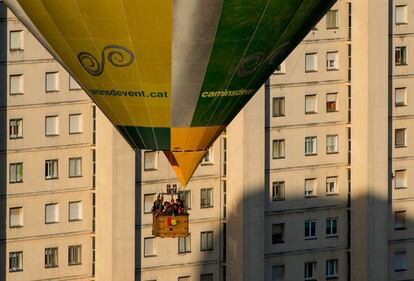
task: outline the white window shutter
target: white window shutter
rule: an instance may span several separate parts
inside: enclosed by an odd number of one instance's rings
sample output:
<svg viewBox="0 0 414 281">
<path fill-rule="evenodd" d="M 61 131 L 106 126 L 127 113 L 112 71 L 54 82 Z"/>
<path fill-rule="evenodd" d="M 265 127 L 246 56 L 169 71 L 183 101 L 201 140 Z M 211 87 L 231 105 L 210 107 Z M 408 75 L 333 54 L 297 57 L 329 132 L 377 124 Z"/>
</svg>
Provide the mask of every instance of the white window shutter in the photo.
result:
<svg viewBox="0 0 414 281">
<path fill-rule="evenodd" d="M 73 134 L 74 133 L 81 133 L 83 129 L 83 121 L 82 114 L 74 114 L 69 116 L 69 133 Z"/>
<path fill-rule="evenodd" d="M 401 6 L 396 6 L 395 13 L 395 23 L 398 24 L 406 24 L 408 22 L 407 19 L 407 6 L 405 5 Z"/>
<path fill-rule="evenodd" d="M 10 78 L 10 94 L 22 94 L 24 91 L 23 75 L 21 74 L 17 75 L 11 75 Z"/>
<path fill-rule="evenodd" d="M 59 90 L 59 73 L 57 72 L 52 72 L 50 73 L 46 73 L 46 92 L 60 91 Z"/>
<path fill-rule="evenodd" d="M 313 53 L 309 54 L 305 54 L 305 71 L 317 71 L 317 55 L 316 53 Z"/>
<path fill-rule="evenodd" d="M 47 117 L 46 118 L 46 135 L 58 135 L 59 133 L 59 117 L 57 116 L 49 116 Z"/>
<path fill-rule="evenodd" d="M 69 220 L 81 220 L 82 218 L 82 210 L 83 206 L 82 202 L 73 202 L 69 203 Z"/>
<path fill-rule="evenodd" d="M 22 50 L 23 48 L 23 31 L 19 30 L 15 31 L 10 31 L 10 50 Z"/>
</svg>

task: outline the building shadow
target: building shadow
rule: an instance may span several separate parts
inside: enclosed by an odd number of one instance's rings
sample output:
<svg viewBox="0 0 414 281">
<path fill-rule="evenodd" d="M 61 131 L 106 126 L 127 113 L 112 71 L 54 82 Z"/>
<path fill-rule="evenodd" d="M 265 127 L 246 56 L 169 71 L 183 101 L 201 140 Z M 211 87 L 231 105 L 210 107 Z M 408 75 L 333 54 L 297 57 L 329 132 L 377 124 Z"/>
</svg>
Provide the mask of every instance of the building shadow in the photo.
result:
<svg viewBox="0 0 414 281">
<path fill-rule="evenodd" d="M 141 242 L 142 240 L 142 235 L 140 229 L 142 222 L 142 215 L 144 212 L 141 198 L 143 198 L 142 191 L 141 181 L 142 173 L 142 154 L 141 150 L 136 150 L 135 153 L 135 212 L 135 281 L 141 281 L 141 276 L 139 268 L 142 262 L 141 256 L 142 248 Z"/>
<path fill-rule="evenodd" d="M 6 22 L 7 11 L 3 3 L 0 3 L 0 280 L 6 280 L 6 274 L 8 266 L 6 248 L 6 220 L 7 208 L 6 204 L 7 182 L 7 159 L 6 155 L 7 147 L 7 113 L 6 109 L 7 103 L 7 32 L 7 20 Z"/>
</svg>

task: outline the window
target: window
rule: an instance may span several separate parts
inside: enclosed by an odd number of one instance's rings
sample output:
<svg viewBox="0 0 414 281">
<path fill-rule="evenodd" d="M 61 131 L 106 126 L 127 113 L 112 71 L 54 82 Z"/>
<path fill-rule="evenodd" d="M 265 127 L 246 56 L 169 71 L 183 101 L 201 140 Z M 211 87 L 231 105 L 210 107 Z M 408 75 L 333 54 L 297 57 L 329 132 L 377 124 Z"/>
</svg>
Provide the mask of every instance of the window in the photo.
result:
<svg viewBox="0 0 414 281">
<path fill-rule="evenodd" d="M 209 189 L 201 189 L 201 208 L 208 208 L 213 207 L 213 189 L 211 188 L 207 188 Z"/>
<path fill-rule="evenodd" d="M 23 163 L 11 163 L 9 166 L 9 182 L 12 183 L 19 183 L 23 182 Z"/>
<path fill-rule="evenodd" d="M 180 276 L 182 277 L 178 277 L 178 281 L 191 281 L 190 276 Z"/>
<path fill-rule="evenodd" d="M 69 221 L 79 221 L 83 219 L 83 205 L 82 201 L 77 201 L 75 202 L 69 202 Z"/>
<path fill-rule="evenodd" d="M 10 47 L 10 51 L 12 51 L 23 50 L 24 48 L 23 31 L 21 30 L 12 30 L 14 31 L 10 31 L 10 43 L 9 41 Z"/>
<path fill-rule="evenodd" d="M 283 62 L 278 66 L 277 67 L 273 73 L 275 75 L 285 74 L 286 72 L 286 64 L 287 63 Z"/>
<path fill-rule="evenodd" d="M 327 177 L 326 180 L 326 194 L 329 195 L 338 194 L 338 177 Z"/>
<path fill-rule="evenodd" d="M 209 251 L 213 250 L 213 231 L 209 231 L 205 232 L 201 232 L 201 251 Z"/>
<path fill-rule="evenodd" d="M 338 70 L 339 68 L 339 56 L 338 52 L 327 52 L 326 59 L 326 68 L 328 71 L 333 70 Z"/>
<path fill-rule="evenodd" d="M 206 274 L 201 274 L 200 277 L 200 281 L 213 281 L 213 273 L 210 273 Z"/>
<path fill-rule="evenodd" d="M 316 95 L 306 95 L 305 98 L 305 114 L 310 114 L 317 113 L 316 104 Z"/>
<path fill-rule="evenodd" d="M 326 221 L 326 236 L 329 237 L 334 237 L 338 236 L 338 218 L 327 218 Z"/>
<path fill-rule="evenodd" d="M 82 114 L 70 114 L 69 117 L 69 134 L 77 134 L 82 133 L 83 129 L 83 121 Z"/>
<path fill-rule="evenodd" d="M 406 24 L 408 23 L 407 14 L 407 6 L 405 5 L 397 5 L 395 9 L 395 24 L 399 25 L 402 24 Z"/>
<path fill-rule="evenodd" d="M 309 54 L 305 54 L 305 72 L 315 72 L 319 69 L 316 68 L 318 67 L 317 62 L 317 53 L 307 53 Z"/>
<path fill-rule="evenodd" d="M 69 75 L 69 90 L 80 90 L 82 89 L 80 85 L 78 83 L 73 77 Z"/>
<path fill-rule="evenodd" d="M 52 160 L 46 160 L 45 163 L 45 178 L 48 179 L 57 179 L 58 177 L 58 160 L 56 159 Z"/>
<path fill-rule="evenodd" d="M 206 156 L 203 159 L 201 163 L 203 165 L 213 164 L 214 162 L 214 154 L 213 147 L 210 147 L 207 152 Z"/>
<path fill-rule="evenodd" d="M 337 98 L 338 94 L 336 93 L 328 93 L 326 96 L 326 111 L 329 112 L 334 112 L 338 111 L 338 103 Z"/>
<path fill-rule="evenodd" d="M 145 171 L 156 170 L 158 165 L 158 152 L 154 151 L 145 151 L 144 154 L 144 169 Z"/>
<path fill-rule="evenodd" d="M 305 262 L 304 275 L 304 280 L 316 280 L 316 262 Z"/>
<path fill-rule="evenodd" d="M 59 91 L 59 73 L 57 72 L 48 72 L 45 77 L 46 83 L 46 92 L 55 92 Z"/>
<path fill-rule="evenodd" d="M 316 220 L 308 220 L 306 221 L 305 222 L 305 239 L 316 239 Z"/>
<path fill-rule="evenodd" d="M 285 141 L 284 139 L 281 139 L 277 140 L 273 140 L 273 159 L 277 159 L 284 158 L 285 156 Z"/>
<path fill-rule="evenodd" d="M 401 88 L 396 88 L 395 91 L 395 106 L 397 107 L 402 106 L 406 106 L 407 104 L 406 92 L 407 92 L 405 87 Z"/>
<path fill-rule="evenodd" d="M 148 214 L 152 212 L 152 208 L 155 200 L 156 200 L 156 198 L 155 194 L 145 194 L 144 197 L 144 214 Z"/>
<path fill-rule="evenodd" d="M 331 10 L 327 12 L 326 17 L 326 28 L 329 29 L 337 29 L 339 25 L 338 24 L 338 10 Z"/>
<path fill-rule="evenodd" d="M 59 116 L 47 116 L 45 119 L 45 135 L 48 136 L 55 136 L 59 135 Z"/>
<path fill-rule="evenodd" d="M 148 238 L 144 238 L 144 257 L 150 257 L 155 256 L 157 255 L 156 250 L 156 242 L 155 237 L 150 237 Z"/>
<path fill-rule="evenodd" d="M 283 181 L 277 181 L 272 183 L 272 199 L 273 201 L 284 200 L 285 198 L 285 182 Z"/>
<path fill-rule="evenodd" d="M 399 271 L 406 271 L 406 252 L 404 251 L 400 251 L 402 252 L 398 252 L 394 253 L 394 271 L 398 272 Z"/>
<path fill-rule="evenodd" d="M 58 265 L 58 248 L 56 247 L 54 248 L 46 248 L 45 251 L 45 268 L 50 268 L 57 267 Z"/>
<path fill-rule="evenodd" d="M 81 177 L 82 175 L 82 158 L 78 157 L 79 158 L 69 158 L 69 177 Z"/>
<path fill-rule="evenodd" d="M 315 137 L 306 137 L 305 140 L 305 154 L 306 156 L 311 155 L 316 155 L 317 153 L 317 138 Z"/>
<path fill-rule="evenodd" d="M 316 197 L 317 195 L 317 180 L 315 179 L 306 179 L 305 182 L 305 197 Z"/>
<path fill-rule="evenodd" d="M 394 230 L 405 230 L 406 228 L 406 211 L 396 211 L 398 212 L 394 212 Z"/>
<path fill-rule="evenodd" d="M 45 207 L 45 222 L 46 224 L 57 223 L 59 222 L 59 206 L 57 203 L 53 203 L 51 204 L 46 204 Z"/>
<path fill-rule="evenodd" d="M 273 100 L 273 117 L 280 117 L 285 116 L 285 98 L 283 97 L 274 97 Z"/>
<path fill-rule="evenodd" d="M 395 65 L 397 66 L 402 65 L 406 65 L 407 63 L 407 47 L 403 46 L 400 46 L 395 48 Z"/>
<path fill-rule="evenodd" d="M 405 147 L 406 145 L 406 129 L 404 128 L 400 129 L 396 129 L 395 132 L 395 148 Z"/>
<path fill-rule="evenodd" d="M 397 189 L 406 188 L 407 186 L 407 174 L 406 170 L 396 170 L 395 173 L 395 188 Z"/>
<path fill-rule="evenodd" d="M 82 262 L 82 247 L 83 246 L 79 245 L 68 246 L 68 265 L 80 265 Z"/>
<path fill-rule="evenodd" d="M 338 265 L 338 259 L 331 259 L 326 261 L 326 270 L 325 274 L 326 278 L 333 278 L 337 277 Z"/>
<path fill-rule="evenodd" d="M 10 82 L 9 91 L 10 95 L 16 95 L 23 94 L 24 92 L 24 78 L 23 74 L 19 74 L 15 75 L 10 75 Z"/>
<path fill-rule="evenodd" d="M 284 281 L 284 265 L 278 265 L 276 266 L 272 266 L 272 281 Z"/>
<path fill-rule="evenodd" d="M 10 208 L 9 215 L 9 222 L 10 228 L 14 228 L 23 227 L 23 207 L 13 207 L 15 208 Z"/>
<path fill-rule="evenodd" d="M 326 153 L 328 154 L 337 153 L 338 151 L 338 135 L 327 135 L 326 138 Z"/>
<path fill-rule="evenodd" d="M 178 253 L 187 253 L 191 252 L 191 237 L 189 236 L 185 237 L 179 237 L 178 240 Z"/>
<path fill-rule="evenodd" d="M 9 122 L 9 137 L 10 139 L 14 139 L 23 138 L 23 119 L 10 119 Z"/>
<path fill-rule="evenodd" d="M 9 272 L 14 272 L 23 271 L 23 252 L 21 251 L 17 252 L 10 252 L 9 255 Z"/>
<path fill-rule="evenodd" d="M 284 243 L 284 230 L 285 224 L 283 223 L 278 223 L 276 224 L 272 224 L 272 244 Z"/>
<path fill-rule="evenodd" d="M 186 190 L 181 192 L 181 195 L 184 201 L 184 208 L 188 210 L 192 209 L 191 208 L 191 192 L 190 190 Z"/>
</svg>

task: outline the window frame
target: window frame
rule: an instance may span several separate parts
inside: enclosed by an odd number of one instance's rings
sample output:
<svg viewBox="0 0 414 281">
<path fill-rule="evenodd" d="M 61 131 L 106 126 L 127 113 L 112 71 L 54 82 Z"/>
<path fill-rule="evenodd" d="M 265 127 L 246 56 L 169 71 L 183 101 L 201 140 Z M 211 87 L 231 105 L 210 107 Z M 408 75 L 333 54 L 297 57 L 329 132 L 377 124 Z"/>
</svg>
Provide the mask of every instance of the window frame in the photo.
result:
<svg viewBox="0 0 414 281">
<path fill-rule="evenodd" d="M 158 170 L 158 152 L 156 151 L 152 151 L 148 150 L 150 151 L 144 151 L 143 154 L 144 154 L 143 161 L 143 165 L 144 171 L 154 171 Z M 147 167 L 146 163 L 147 155 L 151 155 L 149 154 L 154 154 L 154 167 Z"/>
<path fill-rule="evenodd" d="M 394 272 L 402 272 L 407 271 L 407 252 L 404 250 L 400 250 L 402 251 L 398 251 L 394 252 L 393 258 L 394 264 Z M 397 261 L 397 255 L 404 255 L 403 266 L 402 266 L 398 268 L 396 267 Z"/>
<path fill-rule="evenodd" d="M 316 156 L 317 154 L 317 136 L 309 136 L 305 137 L 305 156 Z M 308 140 L 311 140 L 312 147 L 312 151 L 311 152 L 307 151 L 308 145 Z"/>
<path fill-rule="evenodd" d="M 395 66 L 403 66 L 408 65 L 408 50 L 407 46 L 396 46 L 395 48 L 394 57 L 395 55 L 394 60 Z"/>
<path fill-rule="evenodd" d="M 10 118 L 9 121 L 9 138 L 10 140 L 19 139 L 23 139 L 23 127 L 24 123 L 23 122 L 23 118 Z M 20 129 L 21 134 L 19 134 L 19 127 L 21 127 L 21 131 Z M 15 132 L 17 128 L 17 135 Z M 12 135 L 12 131 L 13 129 L 14 133 Z M 14 122 L 14 125 L 12 125 L 12 122 Z M 19 122 L 21 123 L 18 123 Z"/>
<path fill-rule="evenodd" d="M 59 179 L 59 163 L 58 159 L 47 159 L 49 160 L 45 160 L 45 180 L 50 180 Z M 54 171 L 54 163 L 56 163 L 56 175 L 48 176 L 46 172 L 47 172 L 48 168 L 47 168 L 49 163 L 52 165 L 50 165 L 52 168 L 50 170 Z"/>
<path fill-rule="evenodd" d="M 83 90 L 81 86 L 74 78 L 74 77 L 69 74 L 69 76 L 68 83 L 69 83 L 68 87 L 69 91 L 78 91 Z M 73 81 L 80 87 L 72 87 L 73 85 L 72 86 L 71 81 Z"/>
<path fill-rule="evenodd" d="M 305 220 L 304 227 L 304 239 L 307 240 L 316 240 L 317 238 L 317 220 L 315 219 L 307 219 L 309 220 Z M 307 224 L 308 226 L 308 232 L 309 232 L 307 236 Z"/>
<path fill-rule="evenodd" d="M 56 224 L 60 222 L 59 205 L 59 203 L 46 203 L 45 206 L 44 211 L 45 209 L 45 215 L 44 220 L 45 224 L 49 225 L 50 224 Z M 49 206 L 55 206 L 55 210 L 54 217 L 52 221 L 48 221 L 47 212 L 47 207 Z"/>
<path fill-rule="evenodd" d="M 18 272 L 22 272 L 24 268 L 23 267 L 23 251 L 12 251 L 14 252 L 9 252 L 9 273 Z M 17 262 L 17 268 L 16 266 L 12 266 L 12 259 L 15 259 L 17 256 L 18 261 Z M 16 264 L 16 262 L 13 262 L 13 264 Z M 13 254 L 13 258 L 12 256 Z"/>
<path fill-rule="evenodd" d="M 304 192 L 305 198 L 313 198 L 318 196 L 317 194 L 319 193 L 317 192 L 318 186 L 318 182 L 317 178 L 306 178 L 305 181 L 304 188 Z M 315 183 L 313 187 L 312 194 L 307 194 L 307 182 L 309 182 L 312 181 Z"/>
<path fill-rule="evenodd" d="M 59 71 L 47 71 L 49 72 L 45 72 L 45 93 L 53 93 L 60 92 L 60 86 L 59 88 L 60 80 L 60 76 Z M 56 89 L 53 89 L 49 90 L 48 87 L 48 75 L 52 75 L 53 74 L 57 75 L 55 83 Z"/>
<path fill-rule="evenodd" d="M 20 29 L 15 29 L 17 30 L 10 30 L 9 33 L 9 51 L 12 52 L 24 51 L 24 30 Z M 12 48 L 12 33 L 19 33 L 20 39 L 20 43 L 18 48 Z"/>
<path fill-rule="evenodd" d="M 9 163 L 9 184 L 12 184 L 23 183 L 24 179 L 24 167 L 23 162 L 16 162 L 12 163 Z M 12 179 L 12 175 L 11 174 L 12 170 L 12 166 L 15 166 L 15 175 L 16 175 L 15 179 Z M 17 168 L 17 167 L 21 167 L 21 175 L 20 179 L 16 176 L 19 174 Z"/>
<path fill-rule="evenodd" d="M 285 117 L 285 103 L 286 101 L 284 96 L 280 96 L 276 97 L 273 97 L 272 102 L 272 117 Z M 278 104 L 277 109 L 276 111 L 275 102 Z M 280 101 L 283 101 L 281 104 Z M 282 103 L 282 107 L 281 105 Z"/>
<path fill-rule="evenodd" d="M 329 217 L 327 218 L 326 219 L 326 225 L 325 232 L 326 238 L 331 238 L 340 236 L 339 235 L 339 230 L 338 232 L 339 226 L 339 218 L 337 217 Z M 336 221 L 336 227 L 335 229 L 333 225 L 333 221 Z M 334 228 L 336 231 L 337 232 L 334 232 Z"/>
<path fill-rule="evenodd" d="M 407 187 L 408 176 L 407 171 L 406 169 L 399 169 L 394 171 L 395 178 L 394 187 L 396 189 L 406 189 Z M 397 187 L 397 174 L 399 174 L 400 173 L 404 173 L 404 177 L 403 182 L 404 180 L 404 185 L 398 185 Z"/>
<path fill-rule="evenodd" d="M 214 163 L 214 150 L 213 146 L 210 146 L 207 151 L 206 155 L 203 158 L 201 162 L 201 165 L 204 166 L 209 165 L 213 165 Z"/>
<path fill-rule="evenodd" d="M 281 201 L 285 200 L 285 181 L 273 181 L 272 184 L 272 201 Z M 281 196 L 274 196 L 279 192 L 275 192 L 277 188 L 278 186 L 280 191 L 281 189 Z"/>
<path fill-rule="evenodd" d="M 71 135 L 82 134 L 83 132 L 83 114 L 81 113 L 72 113 L 74 114 L 69 114 L 69 119 L 68 117 L 69 125 L 69 134 Z M 71 118 L 75 116 L 78 116 L 79 118 L 79 131 L 72 131 L 71 128 Z"/>
<path fill-rule="evenodd" d="M 326 29 L 329 30 L 339 29 L 339 13 L 338 9 L 330 9 L 326 14 Z M 330 25 L 331 22 L 328 21 L 328 17 L 332 14 L 336 15 L 335 16 L 335 23 L 334 25 Z"/>
<path fill-rule="evenodd" d="M 45 269 L 51 268 L 55 268 L 59 266 L 59 261 L 58 263 L 59 257 L 58 247 L 48 247 L 50 248 L 45 248 L 45 258 L 44 263 Z M 53 263 L 48 263 L 48 259 L 54 259 Z M 49 256 L 51 257 L 48 257 Z"/>
<path fill-rule="evenodd" d="M 9 95 L 11 96 L 15 96 L 24 95 L 24 74 L 22 73 L 17 73 L 15 74 L 10 74 L 9 77 Z M 19 91 L 17 92 L 12 92 L 12 78 L 16 78 L 14 77 L 21 77 L 18 79 L 22 79 L 18 82 L 20 83 L 19 87 Z"/>
<path fill-rule="evenodd" d="M 327 176 L 326 179 L 326 195 L 329 196 L 333 195 L 337 195 L 339 194 L 338 185 L 338 176 Z M 328 184 L 332 182 L 329 182 L 327 181 L 331 179 L 334 179 L 334 191 L 330 191 L 330 189 L 328 185 Z"/>
<path fill-rule="evenodd" d="M 312 281 L 316 280 L 317 262 L 315 261 L 309 261 L 304 263 L 304 280 L 307 281 Z M 307 270 L 307 266 L 311 266 L 312 276 L 306 274 L 310 272 Z"/>
<path fill-rule="evenodd" d="M 70 157 L 68 161 L 69 165 L 68 170 L 69 170 L 68 172 L 69 178 L 78 178 L 82 177 L 82 157 Z M 71 161 L 76 161 L 79 160 L 80 165 L 80 169 L 79 167 L 80 174 L 71 175 L 71 164 L 70 166 Z M 78 170 L 76 169 L 77 165 L 75 165 L 75 171 Z"/>
<path fill-rule="evenodd" d="M 394 106 L 397 107 L 402 107 L 407 106 L 407 87 L 396 87 L 394 90 Z M 401 91 L 402 89 L 403 93 L 403 101 L 401 102 L 397 102 L 397 91 Z"/>
<path fill-rule="evenodd" d="M 406 5 L 396 5 L 395 8 L 395 25 L 398 26 L 403 25 L 407 25 L 408 23 L 408 6 Z M 398 14 L 398 8 L 406 8 L 404 10 L 405 15 L 404 16 L 404 21 L 399 21 L 397 22 L 398 17 L 397 12 Z"/>
<path fill-rule="evenodd" d="M 9 228 L 20 228 L 24 227 L 24 211 L 23 206 L 19 206 L 17 207 L 13 207 L 9 208 Z M 17 224 L 12 224 L 12 210 L 19 210 L 19 223 Z"/>
<path fill-rule="evenodd" d="M 144 244 L 143 250 L 144 258 L 151 257 L 156 257 L 157 255 L 157 250 L 156 237 L 144 237 L 144 241 L 143 246 Z M 151 239 L 153 242 L 153 253 L 149 254 L 146 254 L 145 250 L 146 246 L 145 248 L 145 242 Z"/>
<path fill-rule="evenodd" d="M 200 191 L 200 209 L 202 209 L 213 208 L 214 206 L 213 188 L 201 188 Z M 210 201 L 211 202 L 207 202 L 207 204 L 203 204 L 203 192 L 207 192 L 207 198 L 209 194 L 210 196 Z M 208 197 L 207 200 L 208 201 Z"/>
<path fill-rule="evenodd" d="M 71 266 L 82 265 L 82 245 L 78 244 L 80 245 L 69 245 L 68 248 L 68 266 Z M 77 250 L 77 249 L 79 249 L 79 254 Z M 71 249 L 74 249 L 72 252 Z M 78 259 L 75 258 L 79 257 L 78 258 Z M 72 260 L 71 258 L 72 256 Z"/>
<path fill-rule="evenodd" d="M 339 111 L 338 100 L 338 92 L 334 92 L 330 93 L 326 93 L 326 112 L 329 113 L 337 112 Z M 329 101 L 328 100 L 328 96 L 332 96 L 335 95 L 335 102 Z M 331 109 L 328 103 L 334 103 L 335 105 L 335 109 Z"/>
<path fill-rule="evenodd" d="M 191 253 L 191 235 L 184 237 L 178 237 L 178 248 L 177 253 L 180 254 L 184 254 Z M 184 240 L 184 249 L 182 252 L 180 245 L 181 247 Z"/>
<path fill-rule="evenodd" d="M 407 147 L 407 133 L 406 135 L 407 129 L 405 128 L 396 128 L 394 134 L 394 147 L 397 148 L 403 148 Z M 397 144 L 397 134 L 398 132 L 402 132 L 404 133 L 403 138 L 403 144 Z"/>
<path fill-rule="evenodd" d="M 214 232 L 212 231 L 204 231 L 200 232 L 200 251 L 202 252 L 213 251 L 214 249 Z M 206 235 L 207 243 L 206 248 L 203 248 L 203 235 Z M 211 243 L 209 243 L 209 238 L 211 239 Z M 210 244 L 212 245 L 209 245 Z"/>
<path fill-rule="evenodd" d="M 395 211 L 394 214 L 394 231 L 406 230 L 407 229 L 406 225 L 407 221 L 407 212 L 406 210 L 403 210 L 399 211 Z M 397 214 L 405 214 L 399 219 L 401 219 L 400 224 L 397 224 Z"/>
<path fill-rule="evenodd" d="M 47 115 L 49 116 L 45 116 L 45 135 L 46 137 L 50 137 L 59 136 L 60 134 L 60 120 L 59 115 Z M 48 118 L 56 118 L 56 132 L 50 133 L 48 133 Z"/>
<path fill-rule="evenodd" d="M 326 136 L 326 154 L 338 154 L 339 152 L 338 146 L 339 142 L 339 135 L 337 134 L 329 134 L 327 135 Z M 329 151 L 328 140 L 330 138 L 336 138 L 335 145 L 333 145 L 334 149 L 335 150 Z"/>
<path fill-rule="evenodd" d="M 83 202 L 82 200 L 78 200 L 76 201 L 70 201 L 68 204 L 68 221 L 71 222 L 82 221 L 83 219 Z M 71 205 L 74 204 L 80 204 L 79 207 L 79 209 L 78 218 L 71 218 Z"/>
<path fill-rule="evenodd" d="M 305 53 L 305 73 L 311 73 L 318 72 L 318 53 L 316 52 Z M 312 69 L 308 68 L 308 58 L 310 58 L 312 56 L 313 61 L 315 65 L 314 65 Z"/>
<path fill-rule="evenodd" d="M 272 141 L 272 159 L 284 159 L 286 154 L 286 145 L 285 139 L 276 139 Z M 279 155 L 282 155 L 280 156 L 275 156 L 275 143 L 278 143 L 279 151 Z M 280 153 L 281 149 L 280 150 L 280 146 L 283 142 L 283 153 Z"/>
<path fill-rule="evenodd" d="M 280 244 L 285 243 L 285 223 L 272 223 L 272 232 L 271 241 L 272 245 Z M 274 231 L 276 227 L 278 227 L 282 230 L 281 233 L 275 233 L 275 231 Z"/>
<path fill-rule="evenodd" d="M 338 259 L 329 259 L 325 261 L 327 262 L 326 263 L 325 274 L 326 279 L 334 279 L 338 277 Z M 330 271 L 331 267 L 333 269 L 333 272 L 330 272 Z M 328 264 L 333 263 L 332 267 Z"/>
<path fill-rule="evenodd" d="M 306 94 L 305 97 L 305 104 L 304 102 L 305 107 L 304 112 L 305 110 L 305 115 L 316 114 L 318 113 L 317 107 L 317 94 Z M 313 110 L 308 109 L 307 106 L 307 99 L 310 98 L 314 98 L 313 103 Z"/>
<path fill-rule="evenodd" d="M 339 69 L 339 52 L 337 51 L 329 51 L 327 52 L 326 53 L 326 71 L 338 71 Z M 334 59 L 333 60 L 329 59 L 330 54 L 331 55 L 334 55 Z M 334 66 L 330 66 L 330 62 L 333 61 Z"/>
</svg>

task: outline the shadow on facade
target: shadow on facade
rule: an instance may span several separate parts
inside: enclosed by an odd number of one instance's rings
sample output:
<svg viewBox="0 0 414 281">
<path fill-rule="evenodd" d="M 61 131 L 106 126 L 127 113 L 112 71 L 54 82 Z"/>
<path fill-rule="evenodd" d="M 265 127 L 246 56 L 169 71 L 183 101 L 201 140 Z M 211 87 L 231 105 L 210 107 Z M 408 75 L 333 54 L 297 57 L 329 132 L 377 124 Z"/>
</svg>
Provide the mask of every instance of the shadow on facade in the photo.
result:
<svg viewBox="0 0 414 281">
<path fill-rule="evenodd" d="M 135 281 L 141 281 L 141 276 L 140 272 L 138 268 L 139 268 L 142 262 L 141 258 L 142 244 L 141 246 L 142 237 L 140 227 L 142 223 L 142 215 L 144 211 L 141 198 L 143 198 L 142 191 L 141 181 L 140 180 L 142 176 L 142 163 L 141 154 L 142 156 L 141 150 L 136 150 L 135 155 L 135 197 Z"/>
<path fill-rule="evenodd" d="M 6 9 L 2 3 L 0 3 L 0 280 L 6 280 L 6 273 L 8 266 L 6 255 L 6 246 L 5 242 L 6 236 L 6 220 L 7 208 L 5 199 L 7 183 L 7 160 L 5 152 L 7 148 L 7 117 L 5 108 L 7 104 L 7 71 L 6 67 L 7 57 L 7 32 Z"/>
</svg>

